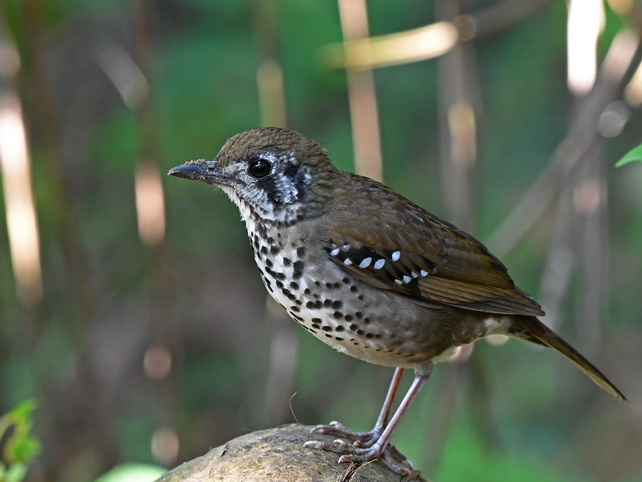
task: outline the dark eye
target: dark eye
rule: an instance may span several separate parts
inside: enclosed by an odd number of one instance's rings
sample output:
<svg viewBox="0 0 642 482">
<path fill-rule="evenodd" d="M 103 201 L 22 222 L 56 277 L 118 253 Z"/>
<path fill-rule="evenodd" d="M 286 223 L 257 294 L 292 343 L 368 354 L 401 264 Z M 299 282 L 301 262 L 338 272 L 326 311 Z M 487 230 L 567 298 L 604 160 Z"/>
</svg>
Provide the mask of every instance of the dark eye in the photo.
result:
<svg viewBox="0 0 642 482">
<path fill-rule="evenodd" d="M 266 176 L 270 173 L 271 169 L 271 163 L 263 158 L 252 160 L 249 165 L 248 172 L 251 176 L 258 178 L 262 178 Z"/>
</svg>

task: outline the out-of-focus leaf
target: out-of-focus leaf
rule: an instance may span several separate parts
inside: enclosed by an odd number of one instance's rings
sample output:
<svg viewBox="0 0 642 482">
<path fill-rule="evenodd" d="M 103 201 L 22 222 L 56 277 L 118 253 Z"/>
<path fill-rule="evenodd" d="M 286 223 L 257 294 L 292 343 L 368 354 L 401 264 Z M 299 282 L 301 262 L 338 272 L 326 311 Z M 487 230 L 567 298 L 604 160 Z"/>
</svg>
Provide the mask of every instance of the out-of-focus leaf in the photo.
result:
<svg viewBox="0 0 642 482">
<path fill-rule="evenodd" d="M 147 464 L 140 464 L 131 463 L 127 464 L 123 464 L 113 468 L 98 478 L 95 482 L 150 482 L 157 479 L 167 471 L 163 468 L 158 466 Z"/>
<path fill-rule="evenodd" d="M 1 478 L 3 473 L 0 473 L 0 480 L 3 482 L 21 482 L 25 477 L 27 472 L 28 466 L 22 463 L 13 464 L 8 468 L 4 474 L 4 478 Z"/>
<path fill-rule="evenodd" d="M 23 462 L 29 462 L 35 458 L 41 451 L 42 447 L 39 441 L 33 436 L 26 434 L 16 434 L 12 443 L 7 446 L 7 453 L 6 455 L 9 460 Z"/>
<path fill-rule="evenodd" d="M 642 145 L 640 145 L 630 151 L 617 162 L 615 166 L 620 167 L 629 163 L 637 161 L 642 162 Z"/>
<path fill-rule="evenodd" d="M 37 408 L 37 401 L 33 399 L 28 399 L 18 405 L 8 413 L 0 418 L 0 437 L 6 432 L 10 434 L 9 435 L 2 450 L 2 455 L 5 461 L 10 464 L 5 476 L 6 480 L 20 480 L 20 478 L 16 479 L 9 479 L 10 475 L 13 471 L 22 469 L 14 469 L 14 467 L 24 465 L 24 470 L 26 470 L 26 465 L 34 459 L 40 452 L 42 448 L 40 443 L 30 432 L 33 423 L 32 418 L 33 411 Z"/>
<path fill-rule="evenodd" d="M 31 425 L 32 414 L 37 407 L 37 401 L 33 399 L 29 399 L 24 401 L 11 410 L 11 416 L 13 423 L 20 424 L 27 424 Z"/>
</svg>

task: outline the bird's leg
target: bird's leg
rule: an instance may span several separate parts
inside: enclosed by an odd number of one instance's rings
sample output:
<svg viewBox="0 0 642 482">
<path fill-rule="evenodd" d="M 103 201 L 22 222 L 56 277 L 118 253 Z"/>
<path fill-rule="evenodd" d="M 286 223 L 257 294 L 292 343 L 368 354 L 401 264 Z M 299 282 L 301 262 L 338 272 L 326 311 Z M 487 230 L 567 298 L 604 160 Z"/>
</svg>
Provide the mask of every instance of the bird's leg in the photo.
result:
<svg viewBox="0 0 642 482">
<path fill-rule="evenodd" d="M 307 442 L 304 446 L 330 451 L 343 454 L 339 459 L 339 463 L 363 463 L 374 460 L 381 459 L 392 470 L 398 473 L 408 473 L 408 469 L 396 464 L 391 460 L 383 455 L 388 445 L 391 437 L 394 431 L 413 400 L 423 386 L 429 378 L 432 372 L 432 363 L 429 362 L 415 367 L 415 377 L 410 388 L 391 419 L 379 437 L 368 447 L 361 448 L 352 446 L 345 443 L 338 443 L 332 444 L 321 442 Z"/>
<path fill-rule="evenodd" d="M 375 425 L 371 431 L 365 432 L 356 432 L 351 430 L 339 422 L 334 421 L 327 425 L 320 425 L 314 428 L 312 432 L 316 432 L 344 438 L 355 441 L 355 446 L 360 447 L 368 447 L 374 443 L 380 436 L 387 424 L 390 412 L 393 402 L 404 372 L 404 368 L 396 368 L 383 405 Z"/>
</svg>

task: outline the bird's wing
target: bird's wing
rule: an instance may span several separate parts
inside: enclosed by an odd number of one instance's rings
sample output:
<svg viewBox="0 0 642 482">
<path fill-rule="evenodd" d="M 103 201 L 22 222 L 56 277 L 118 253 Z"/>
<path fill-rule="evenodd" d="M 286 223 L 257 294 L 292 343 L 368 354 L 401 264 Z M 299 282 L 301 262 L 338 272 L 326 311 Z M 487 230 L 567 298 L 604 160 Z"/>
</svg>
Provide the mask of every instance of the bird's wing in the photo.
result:
<svg viewBox="0 0 642 482">
<path fill-rule="evenodd" d="M 373 287 L 397 292 L 414 302 L 436 308 L 447 306 L 498 314 L 543 315 L 543 310 L 531 297 L 514 285 L 503 264 L 473 237 L 413 204 L 403 203 L 378 203 L 374 207 L 358 203 L 337 216 L 327 232 L 327 240 L 324 248 L 329 258 L 354 277 Z M 396 193 L 389 191 L 387 195 L 397 197 Z"/>
</svg>

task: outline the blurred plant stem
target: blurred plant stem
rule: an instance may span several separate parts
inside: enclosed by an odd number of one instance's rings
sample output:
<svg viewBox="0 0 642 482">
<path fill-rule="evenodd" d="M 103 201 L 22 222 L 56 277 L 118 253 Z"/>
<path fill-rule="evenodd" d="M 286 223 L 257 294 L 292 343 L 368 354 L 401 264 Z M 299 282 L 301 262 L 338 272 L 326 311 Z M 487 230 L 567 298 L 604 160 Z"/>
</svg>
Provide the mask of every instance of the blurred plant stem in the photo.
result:
<svg viewBox="0 0 642 482">
<path fill-rule="evenodd" d="M 348 97 L 350 109 L 355 167 L 357 173 L 379 181 L 383 180 L 383 163 L 382 159 L 378 112 L 373 71 L 369 68 L 354 69 L 348 68 L 346 72 L 348 85 Z M 369 33 L 366 0 L 338 0 L 344 43 L 359 39 L 368 37 Z"/>
<path fill-rule="evenodd" d="M 284 86 L 278 23 L 278 4 L 273 0 L 254 0 L 253 9 L 253 15 L 256 44 L 259 55 L 259 63 L 257 67 L 257 84 L 259 101 L 261 108 L 261 126 L 287 127 L 287 110 Z"/>
<path fill-rule="evenodd" d="M 621 93 L 623 85 L 627 77 L 640 60 L 640 54 L 638 42 L 631 31 L 623 30 L 614 39 L 598 73 L 596 84 L 579 107 L 566 136 L 558 145 L 551 157 L 545 170 L 536 178 L 520 200 L 511 210 L 500 226 L 495 229 L 488 243 L 492 250 L 500 257 L 505 256 L 519 243 L 546 211 L 560 192 L 564 184 L 583 157 L 591 148 L 596 134 L 596 126 L 599 118 L 608 104 Z"/>
</svg>

